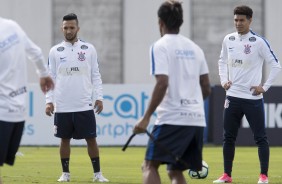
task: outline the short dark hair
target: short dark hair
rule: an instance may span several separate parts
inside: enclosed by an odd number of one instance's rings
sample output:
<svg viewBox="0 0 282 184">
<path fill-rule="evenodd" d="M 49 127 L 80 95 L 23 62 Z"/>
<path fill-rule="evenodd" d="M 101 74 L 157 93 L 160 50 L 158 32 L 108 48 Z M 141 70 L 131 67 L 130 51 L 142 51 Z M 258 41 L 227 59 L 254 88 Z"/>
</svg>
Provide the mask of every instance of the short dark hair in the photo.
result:
<svg viewBox="0 0 282 184">
<path fill-rule="evenodd" d="M 243 5 L 235 7 L 234 11 L 234 15 L 247 15 L 245 16 L 249 19 L 252 18 L 253 12 L 253 10 L 249 7 L 245 5 Z"/>
<path fill-rule="evenodd" d="M 162 3 L 158 11 L 158 16 L 165 24 L 167 28 L 171 30 L 178 29 L 179 29 L 183 22 L 183 11 L 182 6 L 180 2 L 175 0 L 167 0 L 166 2 Z"/>
<path fill-rule="evenodd" d="M 63 21 L 73 20 L 77 20 L 76 21 L 78 24 L 78 20 L 77 15 L 73 13 L 70 13 L 68 14 L 63 17 Z"/>
</svg>

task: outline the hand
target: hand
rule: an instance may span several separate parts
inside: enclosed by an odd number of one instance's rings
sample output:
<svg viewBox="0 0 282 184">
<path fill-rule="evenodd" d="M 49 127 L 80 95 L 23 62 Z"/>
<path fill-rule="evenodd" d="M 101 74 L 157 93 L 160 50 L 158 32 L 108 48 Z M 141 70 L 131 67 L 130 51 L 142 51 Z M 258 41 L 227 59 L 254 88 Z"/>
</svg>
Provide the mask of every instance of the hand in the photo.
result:
<svg viewBox="0 0 282 184">
<path fill-rule="evenodd" d="M 40 80 L 40 85 L 41 89 L 44 94 L 48 91 L 52 89 L 53 91 L 54 87 L 54 84 L 52 78 L 48 76 L 49 77 L 41 77 Z"/>
<path fill-rule="evenodd" d="M 253 96 L 257 96 L 263 93 L 265 93 L 265 92 L 261 85 L 257 86 L 252 86 L 250 89 L 251 92 L 253 90 L 252 94 Z"/>
<path fill-rule="evenodd" d="M 52 115 L 54 112 L 54 107 L 53 103 L 48 103 L 47 102 L 45 111 L 46 115 L 51 116 L 52 116 Z"/>
<path fill-rule="evenodd" d="M 232 83 L 233 82 L 229 81 L 223 85 L 223 87 L 226 91 L 227 90 L 231 87 Z"/>
<path fill-rule="evenodd" d="M 139 120 L 135 126 L 133 130 L 133 133 L 137 134 L 141 133 L 145 133 L 147 127 L 149 123 L 149 120 L 143 118 Z"/>
<path fill-rule="evenodd" d="M 95 103 L 94 107 L 95 111 L 95 113 L 100 114 L 102 112 L 103 108 L 103 102 L 99 100 L 96 100 Z"/>
</svg>

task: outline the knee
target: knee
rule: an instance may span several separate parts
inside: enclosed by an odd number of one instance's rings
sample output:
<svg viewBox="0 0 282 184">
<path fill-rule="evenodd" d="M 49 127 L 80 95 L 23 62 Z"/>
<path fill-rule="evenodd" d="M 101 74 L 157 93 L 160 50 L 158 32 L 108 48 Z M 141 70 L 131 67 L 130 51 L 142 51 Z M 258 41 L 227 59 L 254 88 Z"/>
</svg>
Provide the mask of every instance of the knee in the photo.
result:
<svg viewBox="0 0 282 184">
<path fill-rule="evenodd" d="M 171 170 L 168 170 L 167 173 L 170 178 L 174 178 L 175 174 L 175 172 Z"/>
<path fill-rule="evenodd" d="M 269 144 L 267 139 L 264 135 L 264 137 L 255 137 L 255 141 L 257 145 L 268 145 Z"/>
<path fill-rule="evenodd" d="M 169 177 L 172 181 L 179 180 L 181 177 L 183 179 L 184 178 L 183 173 L 182 171 L 176 170 L 168 170 L 167 173 Z"/>
<path fill-rule="evenodd" d="M 144 173 L 151 170 L 157 170 L 159 165 L 158 163 L 155 163 L 151 161 L 147 161 L 145 160 L 141 166 L 141 169 L 143 173 Z"/>
<path fill-rule="evenodd" d="M 224 137 L 223 142 L 226 144 L 235 144 L 236 140 L 236 136 L 228 134 L 224 134 Z"/>
<path fill-rule="evenodd" d="M 145 170 L 149 170 L 149 165 L 147 161 L 144 161 L 141 166 L 141 169 L 143 173 L 147 171 Z"/>
</svg>

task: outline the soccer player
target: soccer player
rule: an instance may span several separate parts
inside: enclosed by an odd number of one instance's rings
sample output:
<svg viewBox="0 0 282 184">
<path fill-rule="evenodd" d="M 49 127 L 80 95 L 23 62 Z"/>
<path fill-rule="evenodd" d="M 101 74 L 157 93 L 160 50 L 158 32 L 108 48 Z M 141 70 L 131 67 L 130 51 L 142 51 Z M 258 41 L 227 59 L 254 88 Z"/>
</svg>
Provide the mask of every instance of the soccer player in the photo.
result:
<svg viewBox="0 0 282 184">
<path fill-rule="evenodd" d="M 220 80 L 222 86 L 226 91 L 226 98 L 224 108 L 224 133 L 223 146 L 224 174 L 212 183 L 231 183 L 232 181 L 231 175 L 233 162 L 235 153 L 235 144 L 238 131 L 243 116 L 245 115 L 252 130 L 255 142 L 258 147 L 258 153 L 260 164 L 260 173 L 258 183 L 268 183 L 269 151 L 269 146 L 265 130 L 265 120 L 263 94 L 268 90 L 281 70 L 280 64 L 270 47 L 268 42 L 249 28 L 252 21 L 253 10 L 247 6 L 239 6 L 234 9 L 234 24 L 237 31 L 226 36 L 223 41 L 222 48 L 219 61 L 218 61 Z M 262 70 L 264 62 L 269 65 L 271 69 L 266 81 L 262 83 Z"/>
<path fill-rule="evenodd" d="M 51 48 L 49 55 L 49 69 L 52 77 L 56 84 L 56 88 L 52 91 L 48 92 L 46 96 L 46 114 L 50 116 L 55 112 L 54 119 L 54 136 L 61 138 L 60 150 L 60 154 L 63 173 L 58 180 L 60 182 L 66 182 L 70 181 L 69 161 L 70 159 L 70 142 L 71 138 L 76 139 L 85 139 L 87 143 L 88 154 L 91 160 L 94 172 L 93 181 L 104 182 L 108 182 L 109 180 L 104 178 L 100 170 L 100 163 L 98 146 L 96 140 L 96 121 L 94 111 L 98 114 L 103 110 L 103 105 L 102 82 L 99 70 L 97 55 L 96 50 L 92 44 L 80 40 L 77 36 L 79 29 L 79 24 L 77 16 L 72 13 L 63 16 L 62 26 L 62 30 L 65 40 Z M 95 93 L 95 97 L 91 97 L 93 93 Z"/>
<path fill-rule="evenodd" d="M 150 57 L 151 59 L 151 74 L 155 76 L 156 82 L 149 105 L 144 115 L 135 126 L 133 130 L 134 133 L 144 133 L 150 121 L 150 118 L 156 109 L 157 117 L 152 133 L 155 141 L 149 140 L 147 147 L 146 155 L 142 167 L 144 184 L 160 184 L 161 182 L 158 170 L 160 164 L 167 164 L 168 174 L 172 183 L 177 184 L 182 184 L 186 183 L 183 171 L 189 168 L 198 171 L 202 170 L 202 160 L 203 132 L 206 125 L 203 100 L 210 94 L 210 87 L 207 63 L 202 49 L 192 41 L 179 33 L 183 20 L 183 13 L 182 4 L 178 1 L 169 0 L 162 3 L 158 10 L 159 26 L 161 38 L 152 45 Z M 163 146 L 181 159 L 183 162 L 177 162 L 175 158 L 168 154 L 163 150 Z"/>
<path fill-rule="evenodd" d="M 40 84 L 41 90 L 45 93 L 54 87 L 53 81 L 49 75 L 41 49 L 31 41 L 24 31 L 15 21 L 6 19 L 0 17 L 0 65 L 1 63 L 0 72 L 0 145 L 0 168 L 5 163 L 12 166 L 15 161 L 15 155 L 19 147 L 25 123 L 26 108 L 27 82 L 27 73 L 26 66 L 27 58 L 32 61 L 33 61 L 37 69 L 37 72 L 40 78 Z M 0 177 L 0 184 L 1 182 L 1 175 Z"/>
</svg>

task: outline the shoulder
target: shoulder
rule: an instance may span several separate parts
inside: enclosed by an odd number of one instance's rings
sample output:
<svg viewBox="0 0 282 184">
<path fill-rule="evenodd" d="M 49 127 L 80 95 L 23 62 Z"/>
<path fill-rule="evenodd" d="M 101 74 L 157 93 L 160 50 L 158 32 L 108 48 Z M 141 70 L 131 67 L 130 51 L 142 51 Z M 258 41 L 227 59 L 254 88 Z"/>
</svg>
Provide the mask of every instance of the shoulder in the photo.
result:
<svg viewBox="0 0 282 184">
<path fill-rule="evenodd" d="M 80 38 L 79 40 L 79 45 L 80 49 L 87 51 L 90 50 L 94 50 L 96 53 L 96 50 L 93 44 L 90 43 L 82 40 Z"/>
<path fill-rule="evenodd" d="M 202 48 L 196 43 L 192 40 L 182 35 L 179 35 L 179 37 L 185 45 L 186 47 L 188 43 L 188 47 L 195 52 L 199 54 L 203 54 L 204 53 Z"/>
<path fill-rule="evenodd" d="M 249 37 L 249 41 L 252 42 L 259 44 L 261 44 L 269 46 L 269 44 L 267 40 L 267 39 L 262 36 L 258 34 L 253 31 L 250 31 L 251 36 Z"/>
<path fill-rule="evenodd" d="M 15 21 L 10 19 L 1 18 L 0 21 L 1 26 L 5 27 L 4 31 L 5 29 L 6 31 L 4 32 L 10 33 L 8 34 L 17 33 L 19 35 L 23 35 L 24 32 L 20 25 Z"/>
<path fill-rule="evenodd" d="M 63 52 L 65 49 L 65 45 L 64 47 L 63 42 L 62 42 L 58 44 L 53 46 L 50 50 L 50 54 L 52 52 Z"/>
<path fill-rule="evenodd" d="M 1 18 L 0 20 L 1 24 L 2 25 L 14 27 L 20 27 L 18 23 L 15 21 L 14 20 Z"/>
<path fill-rule="evenodd" d="M 234 41 L 238 38 L 238 34 L 235 32 L 231 33 L 230 33 L 225 36 L 223 41 L 225 42 L 228 41 Z"/>
</svg>

